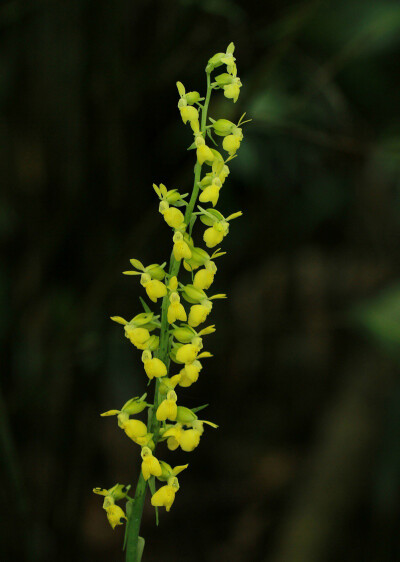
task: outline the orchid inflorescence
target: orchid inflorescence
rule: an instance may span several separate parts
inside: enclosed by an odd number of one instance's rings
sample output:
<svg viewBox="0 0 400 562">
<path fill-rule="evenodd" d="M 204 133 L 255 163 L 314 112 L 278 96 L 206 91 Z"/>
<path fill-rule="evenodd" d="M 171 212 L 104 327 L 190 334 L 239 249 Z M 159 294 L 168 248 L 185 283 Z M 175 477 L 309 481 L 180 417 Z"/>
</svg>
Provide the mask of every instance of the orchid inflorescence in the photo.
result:
<svg viewBox="0 0 400 562">
<path fill-rule="evenodd" d="M 129 496 L 130 487 L 117 484 L 108 490 L 95 488 L 94 492 L 105 497 L 103 505 L 112 529 L 128 520 L 126 538 L 128 550 L 132 556 L 126 560 L 140 560 L 137 544 L 141 515 L 147 484 L 152 494 L 151 503 L 156 509 L 162 506 L 170 510 L 180 486 L 177 477 L 188 465 L 173 467 L 159 458 L 158 445 L 164 441 L 171 452 L 179 448 L 189 453 L 198 446 L 206 426 L 217 427 L 213 422 L 199 419 L 197 414 L 204 406 L 189 408 L 180 404 L 179 391 L 196 383 L 203 368 L 203 360 L 213 356 L 204 349 L 203 337 L 215 332 L 215 325 L 201 326 L 207 321 L 216 300 L 225 298 L 226 294 L 210 294 L 209 290 L 214 281 L 217 270 L 216 260 L 225 254 L 218 246 L 229 232 L 230 222 L 241 215 L 241 211 L 225 216 L 215 208 L 230 170 L 227 164 L 235 157 L 243 138 L 242 126 L 244 122 L 244 114 L 237 124 L 225 119 L 206 119 L 212 90 L 222 89 L 225 97 L 236 102 L 240 92 L 241 82 L 237 74 L 233 42 L 224 53 L 218 53 L 211 58 L 206 66 L 207 86 L 206 98 L 202 98 L 198 92 L 186 90 L 181 82 L 177 83 L 179 96 L 178 107 L 183 123 L 189 125 L 193 136 L 193 143 L 189 148 L 196 151 L 195 179 L 190 201 L 176 189 L 168 189 L 162 184 L 152 186 L 159 200 L 159 211 L 172 233 L 172 251 L 168 272 L 165 263 L 145 266 L 138 258 L 130 260 L 132 267 L 125 275 L 138 276 L 141 284 L 152 304 L 162 298 L 161 315 L 155 314 L 142 298 L 143 311 L 128 321 L 116 315 L 110 319 L 123 326 L 125 337 L 140 351 L 144 371 L 149 383 L 155 381 L 154 400 L 151 404 L 146 401 L 147 395 L 131 398 L 121 408 L 107 411 L 101 416 L 116 416 L 118 425 L 132 441 L 141 448 L 141 472 L 134 499 Z M 192 233 L 197 217 L 205 226 L 202 237 L 208 251 L 196 245 Z M 222 137 L 223 154 L 209 144 L 209 140 L 217 146 L 213 136 Z M 226 72 L 218 74 L 211 83 L 211 73 L 222 66 L 226 66 Z M 189 282 L 177 279 L 182 264 Z M 127 500 L 127 514 L 115 502 L 123 499 Z M 142 421 L 136 416 L 147 411 L 147 422 Z M 198 198 L 201 204 L 193 211 Z M 162 485 L 156 490 L 156 480 Z M 178 365 L 176 374 L 172 365 Z"/>
</svg>

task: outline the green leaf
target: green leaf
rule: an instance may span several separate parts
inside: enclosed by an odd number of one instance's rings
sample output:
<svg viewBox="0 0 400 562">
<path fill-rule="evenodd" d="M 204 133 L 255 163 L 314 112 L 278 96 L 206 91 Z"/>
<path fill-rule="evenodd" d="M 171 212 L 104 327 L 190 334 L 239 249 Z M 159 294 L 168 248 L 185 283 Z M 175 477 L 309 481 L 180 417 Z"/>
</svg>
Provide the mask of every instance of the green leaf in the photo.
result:
<svg viewBox="0 0 400 562">
<path fill-rule="evenodd" d="M 141 562 L 142 557 L 144 549 L 145 544 L 145 540 L 144 538 L 139 536 L 138 539 L 138 562 Z"/>
<path fill-rule="evenodd" d="M 126 504 L 126 514 L 128 521 L 132 513 L 133 505 L 134 501 L 132 500 L 133 501 L 128 501 Z M 127 549 L 126 548 L 127 539 L 128 533 L 128 526 L 126 523 L 125 528 L 124 538 L 123 545 L 123 550 Z"/>
<path fill-rule="evenodd" d="M 205 404 L 205 405 L 200 406 L 196 408 L 191 408 L 192 412 L 196 413 L 204 409 L 209 406 L 209 404 Z"/>
<path fill-rule="evenodd" d="M 207 130 L 207 136 L 211 139 L 212 143 L 216 146 L 218 146 L 218 145 L 214 139 L 212 135 L 211 130 Z"/>
<path fill-rule="evenodd" d="M 155 484 L 155 477 L 153 476 L 151 476 L 148 482 L 150 490 L 152 495 L 154 495 L 156 491 Z M 159 518 L 158 511 L 158 507 L 155 507 L 156 523 L 157 527 L 159 524 Z"/>
<path fill-rule="evenodd" d="M 147 304 L 143 299 L 142 297 L 139 297 L 141 303 L 146 313 L 150 313 L 152 312 L 148 305 Z"/>
</svg>

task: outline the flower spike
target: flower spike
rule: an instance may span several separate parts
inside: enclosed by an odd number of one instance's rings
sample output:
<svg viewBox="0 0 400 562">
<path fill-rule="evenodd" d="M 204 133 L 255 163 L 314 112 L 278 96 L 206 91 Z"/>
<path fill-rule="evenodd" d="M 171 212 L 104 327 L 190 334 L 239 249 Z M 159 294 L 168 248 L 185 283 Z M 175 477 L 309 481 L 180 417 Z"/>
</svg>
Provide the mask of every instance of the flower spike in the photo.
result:
<svg viewBox="0 0 400 562">
<path fill-rule="evenodd" d="M 131 487 L 118 484 L 109 489 L 94 488 L 93 492 L 103 497 L 103 507 L 112 530 L 126 522 L 126 549 L 134 560 L 140 559 L 144 541 L 138 535 L 137 523 L 141 518 L 147 487 L 151 493 L 151 504 L 155 508 L 157 525 L 159 508 L 164 507 L 168 513 L 175 501 L 180 486 L 177 476 L 188 468 L 188 463 L 173 467 L 162 458 L 179 448 L 186 453 L 192 452 L 199 446 L 207 427 L 218 428 L 215 423 L 197 418 L 199 413 L 207 404 L 193 409 L 185 405 L 188 388 L 203 383 L 203 360 L 213 356 L 204 346 L 208 336 L 216 331 L 215 324 L 208 321 L 216 301 L 227 297 L 220 288 L 214 289 L 218 281 L 216 260 L 225 254 L 220 245 L 228 235 L 232 221 L 242 215 L 242 210 L 225 217 L 219 209 L 230 174 L 229 162 L 236 157 L 243 141 L 243 125 L 248 122 L 243 114 L 237 122 L 221 116 L 214 118 L 208 116 L 210 97 L 215 90 L 221 90 L 224 96 L 235 103 L 238 99 L 242 85 L 238 72 L 234 44 L 230 43 L 224 52 L 218 52 L 209 59 L 206 68 L 207 89 L 204 98 L 196 91 L 188 91 L 182 82 L 177 82 L 177 105 L 180 117 L 191 140 L 188 144 L 194 155 L 194 186 L 191 195 L 161 183 L 152 185 L 157 198 L 154 208 L 156 217 L 161 215 L 163 226 L 172 238 L 171 256 L 163 262 L 146 265 L 137 258 L 130 259 L 131 267 L 122 273 L 127 276 L 136 277 L 145 294 L 140 299 L 142 311 L 129 320 L 121 316 L 112 316 L 111 320 L 117 324 L 129 343 L 132 354 L 140 351 L 143 366 L 135 373 L 132 385 L 136 387 L 138 375 L 147 384 L 152 400 L 147 402 L 147 393 L 130 398 L 120 409 L 110 409 L 100 415 L 105 418 L 116 416 L 117 426 L 134 444 L 140 447 L 141 466 L 140 475 L 132 498 L 128 495 Z M 126 512 L 117 502 L 126 500 Z"/>
</svg>

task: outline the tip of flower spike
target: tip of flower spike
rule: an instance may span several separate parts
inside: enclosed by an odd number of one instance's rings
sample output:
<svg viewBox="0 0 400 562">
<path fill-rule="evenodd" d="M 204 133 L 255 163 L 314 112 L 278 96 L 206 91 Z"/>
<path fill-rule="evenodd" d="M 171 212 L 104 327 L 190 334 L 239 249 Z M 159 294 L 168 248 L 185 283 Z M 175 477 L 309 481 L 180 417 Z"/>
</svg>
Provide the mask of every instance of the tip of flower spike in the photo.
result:
<svg viewBox="0 0 400 562">
<path fill-rule="evenodd" d="M 226 52 L 226 53 L 233 54 L 234 50 L 235 50 L 235 46 L 233 42 L 231 42 L 228 46 Z"/>
</svg>

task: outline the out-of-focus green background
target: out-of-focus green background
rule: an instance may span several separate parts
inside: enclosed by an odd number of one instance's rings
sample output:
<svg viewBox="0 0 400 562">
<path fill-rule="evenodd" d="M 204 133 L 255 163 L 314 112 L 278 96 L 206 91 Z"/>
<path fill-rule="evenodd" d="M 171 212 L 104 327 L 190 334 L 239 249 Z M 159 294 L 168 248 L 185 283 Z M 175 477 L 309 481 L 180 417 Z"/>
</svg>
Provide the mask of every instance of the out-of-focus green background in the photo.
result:
<svg viewBox="0 0 400 562">
<path fill-rule="evenodd" d="M 399 560 L 400 474 L 400 156 L 400 4 L 397 0 L 276 1 L 180 0 L 148 1 L 106 0 L 8 0 L 0 6 L 0 245 L 1 364 L 0 439 L 0 560 L 53 561 L 120 561 L 123 529 L 111 530 L 92 487 L 135 482 L 139 471 L 138 451 L 111 419 L 98 415 L 146 389 L 139 354 L 109 319 L 113 314 L 131 317 L 140 311 L 138 279 L 120 275 L 134 256 L 148 263 L 165 261 L 170 251 L 170 232 L 158 213 L 152 182 L 187 191 L 191 186 L 194 153 L 185 151 L 192 140 L 177 111 L 176 81 L 204 92 L 206 60 L 234 40 L 243 93 L 235 105 L 216 93 L 209 114 L 236 120 L 245 110 L 254 121 L 245 127 L 245 139 L 221 195 L 219 207 L 228 214 L 242 208 L 245 217 L 233 223 L 214 286 L 217 292 L 228 292 L 229 300 L 215 304 L 216 334 L 206 341 L 215 358 L 208 361 L 196 385 L 180 392 L 188 406 L 211 403 L 203 416 L 220 424 L 220 430 L 207 429 L 199 448 L 191 454 L 167 452 L 164 458 L 173 464 L 191 463 L 180 479 L 181 487 L 170 515 L 163 512 L 157 529 L 151 505 L 146 505 L 142 533 L 147 540 L 144 561 L 269 562 L 392 562 Z"/>
</svg>

